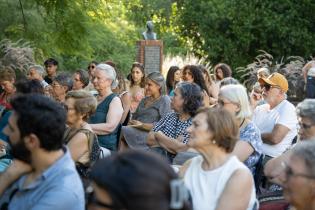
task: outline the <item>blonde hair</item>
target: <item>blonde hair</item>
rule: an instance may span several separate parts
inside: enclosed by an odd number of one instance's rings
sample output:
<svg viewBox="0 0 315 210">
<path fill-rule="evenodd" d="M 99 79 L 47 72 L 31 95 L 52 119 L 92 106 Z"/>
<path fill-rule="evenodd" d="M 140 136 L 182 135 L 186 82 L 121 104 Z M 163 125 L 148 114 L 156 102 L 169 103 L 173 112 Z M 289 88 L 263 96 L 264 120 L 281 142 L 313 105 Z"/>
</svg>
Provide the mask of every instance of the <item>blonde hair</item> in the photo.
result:
<svg viewBox="0 0 315 210">
<path fill-rule="evenodd" d="M 240 111 L 236 114 L 236 118 L 238 119 L 247 118 L 251 116 L 251 109 L 246 89 L 243 85 L 237 84 L 232 84 L 221 87 L 219 94 L 219 96 L 220 96 L 227 99 L 232 102 L 239 105 Z"/>
</svg>

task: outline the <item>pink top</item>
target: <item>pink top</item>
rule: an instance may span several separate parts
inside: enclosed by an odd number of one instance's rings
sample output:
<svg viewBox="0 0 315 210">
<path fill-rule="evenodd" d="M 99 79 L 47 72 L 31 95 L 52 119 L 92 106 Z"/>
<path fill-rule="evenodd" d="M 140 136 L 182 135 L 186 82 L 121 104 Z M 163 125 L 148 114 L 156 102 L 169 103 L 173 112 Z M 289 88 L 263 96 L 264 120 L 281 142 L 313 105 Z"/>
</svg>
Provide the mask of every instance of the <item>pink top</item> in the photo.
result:
<svg viewBox="0 0 315 210">
<path fill-rule="evenodd" d="M 144 89 L 143 88 L 139 89 L 134 95 L 132 95 L 131 99 L 130 112 L 133 113 L 135 112 L 139 104 L 142 99 L 143 97 L 144 99 Z"/>
</svg>

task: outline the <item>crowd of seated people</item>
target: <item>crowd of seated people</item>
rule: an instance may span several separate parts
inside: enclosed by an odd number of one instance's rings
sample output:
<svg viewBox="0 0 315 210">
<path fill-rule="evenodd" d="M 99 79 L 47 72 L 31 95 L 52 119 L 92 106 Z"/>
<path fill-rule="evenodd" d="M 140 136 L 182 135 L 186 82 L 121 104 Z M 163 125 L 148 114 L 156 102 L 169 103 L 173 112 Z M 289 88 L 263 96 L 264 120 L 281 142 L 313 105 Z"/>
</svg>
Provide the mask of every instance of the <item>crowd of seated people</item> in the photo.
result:
<svg viewBox="0 0 315 210">
<path fill-rule="evenodd" d="M 257 73 L 257 82 L 249 90 L 232 76 L 231 66 L 223 63 L 216 65 L 213 70 L 214 75 L 210 75 L 209 69 L 203 66 L 189 64 L 182 67 L 172 66 L 165 77 L 159 72 L 146 73 L 143 64 L 134 62 L 126 79 L 113 61 L 98 62 L 94 61 L 89 63 L 87 70 L 81 69 L 63 72 L 59 69 L 57 60 L 49 58 L 42 65 L 30 65 L 25 75 L 16 75 L 14 70 L 9 67 L 0 69 L 0 82 L 2 89 L 0 96 L 0 209 L 122 209 L 131 210 L 160 209 L 171 210 L 175 209 L 246 210 L 259 209 L 260 197 L 276 192 L 284 196 L 286 207 L 304 210 L 315 209 L 315 187 L 312 183 L 315 179 L 315 99 L 306 99 L 295 107 L 287 98 L 287 92 L 290 87 L 284 75 L 276 72 L 270 74 L 268 68 L 261 68 Z M 176 158 L 182 158 L 181 163 L 176 162 Z"/>
</svg>

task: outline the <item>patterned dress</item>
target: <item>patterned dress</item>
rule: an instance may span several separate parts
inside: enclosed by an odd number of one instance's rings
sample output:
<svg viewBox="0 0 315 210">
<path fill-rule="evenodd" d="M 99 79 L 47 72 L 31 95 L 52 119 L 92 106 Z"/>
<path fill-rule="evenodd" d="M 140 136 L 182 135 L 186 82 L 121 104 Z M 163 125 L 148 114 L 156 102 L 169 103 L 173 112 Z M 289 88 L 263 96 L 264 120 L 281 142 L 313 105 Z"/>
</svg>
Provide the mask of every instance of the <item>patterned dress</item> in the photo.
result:
<svg viewBox="0 0 315 210">
<path fill-rule="evenodd" d="M 259 158 L 262 153 L 262 143 L 260 131 L 256 125 L 251 121 L 242 129 L 240 131 L 240 140 L 243 141 L 244 141 L 250 144 L 254 150 L 254 152 L 249 156 L 247 160 L 244 161 L 244 163 L 251 171 L 253 175 L 254 175 L 257 162 L 258 162 Z"/>
</svg>

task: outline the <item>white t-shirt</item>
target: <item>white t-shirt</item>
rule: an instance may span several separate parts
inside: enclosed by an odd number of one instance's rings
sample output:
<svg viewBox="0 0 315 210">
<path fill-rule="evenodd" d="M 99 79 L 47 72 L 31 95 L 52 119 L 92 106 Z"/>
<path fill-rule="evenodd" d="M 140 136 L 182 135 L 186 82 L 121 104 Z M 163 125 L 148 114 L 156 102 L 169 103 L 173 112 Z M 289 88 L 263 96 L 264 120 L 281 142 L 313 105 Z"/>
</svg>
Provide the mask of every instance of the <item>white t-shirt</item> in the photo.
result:
<svg viewBox="0 0 315 210">
<path fill-rule="evenodd" d="M 184 180 L 185 184 L 189 190 L 191 194 L 193 203 L 193 209 L 200 210 L 215 210 L 222 193 L 225 188 L 227 183 L 234 172 L 239 169 L 243 169 L 248 171 L 248 173 L 251 173 L 247 167 L 241 162 L 240 162 L 236 156 L 231 156 L 226 163 L 218 168 L 208 171 L 203 170 L 201 166 L 203 160 L 202 156 L 198 156 L 191 159 L 192 160 L 190 164 L 185 173 Z M 252 188 L 251 195 L 247 210 L 252 210 L 256 200 L 255 188 L 253 184 Z M 238 186 L 241 188 L 243 186 Z"/>
<path fill-rule="evenodd" d="M 315 66 L 313 67 L 312 67 L 308 70 L 307 75 L 310 76 L 315 77 Z"/>
<path fill-rule="evenodd" d="M 271 110 L 269 104 L 264 104 L 257 107 L 256 108 L 253 115 L 253 121 L 257 126 L 260 130 L 262 134 L 265 133 L 270 133 L 273 129 L 276 124 L 279 124 L 285 126 L 290 129 L 290 130 L 281 142 L 275 145 L 263 144 L 262 149 L 263 153 L 267 155 L 272 157 L 276 157 L 280 155 L 291 145 L 292 141 L 297 134 L 297 128 L 298 122 L 296 112 L 294 105 L 287 101 L 288 100 L 284 100 Z"/>
</svg>

